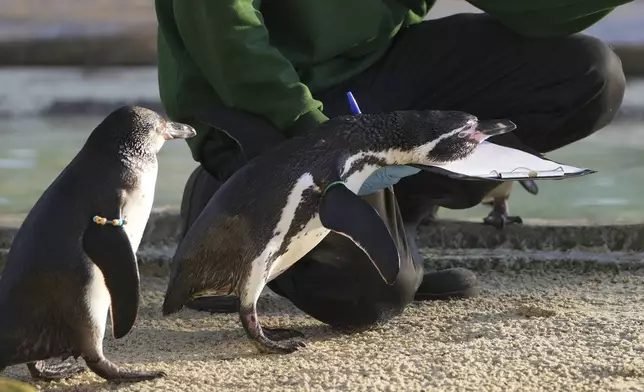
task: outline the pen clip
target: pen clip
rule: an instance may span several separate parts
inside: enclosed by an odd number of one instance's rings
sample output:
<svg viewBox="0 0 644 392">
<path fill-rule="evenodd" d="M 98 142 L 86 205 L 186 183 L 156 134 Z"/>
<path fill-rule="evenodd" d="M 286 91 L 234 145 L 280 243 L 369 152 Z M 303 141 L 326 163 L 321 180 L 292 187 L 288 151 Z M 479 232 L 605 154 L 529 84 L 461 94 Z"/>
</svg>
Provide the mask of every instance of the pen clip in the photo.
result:
<svg viewBox="0 0 644 392">
<path fill-rule="evenodd" d="M 347 96 L 351 110 L 354 115 L 361 114 L 361 111 L 356 100 L 355 99 L 352 93 L 349 91 L 348 93 L 347 91 Z"/>
</svg>

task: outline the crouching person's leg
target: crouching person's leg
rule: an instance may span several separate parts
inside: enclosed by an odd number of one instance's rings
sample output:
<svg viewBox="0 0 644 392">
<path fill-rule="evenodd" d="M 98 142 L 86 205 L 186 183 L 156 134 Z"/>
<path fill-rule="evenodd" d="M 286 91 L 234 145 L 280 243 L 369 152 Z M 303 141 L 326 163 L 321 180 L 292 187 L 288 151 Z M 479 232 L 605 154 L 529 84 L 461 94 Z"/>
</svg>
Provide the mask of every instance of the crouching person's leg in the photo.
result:
<svg viewBox="0 0 644 392">
<path fill-rule="evenodd" d="M 238 170 L 245 165 L 247 161 L 278 142 L 281 137 L 271 125 L 259 117 L 243 111 L 222 107 L 215 108 L 204 117 L 199 120 L 194 119 L 185 121 L 192 125 L 200 132 L 205 132 L 204 141 L 200 146 L 200 161 L 198 165 L 189 177 L 185 185 L 181 205 L 181 241 L 216 191 Z M 201 297 L 187 303 L 186 307 L 196 310 L 214 313 L 233 313 L 238 311 L 237 299 L 234 295 Z M 227 136 L 227 132 L 239 136 L 245 137 L 249 129 L 253 129 L 257 136 L 244 141 L 245 151 L 240 148 L 238 142 Z"/>
<path fill-rule="evenodd" d="M 450 269 L 425 275 L 422 260 L 417 252 L 414 239 L 408 237 L 393 190 L 385 189 L 363 197 L 381 216 L 389 230 L 401 256 L 400 270 L 396 282 L 389 286 L 381 277 L 365 253 L 348 238 L 332 232 L 312 251 L 268 285 L 272 290 L 288 299 L 301 310 L 320 321 L 342 330 L 349 331 L 361 330 L 384 323 L 402 312 L 409 303 L 416 299 L 439 299 L 468 297 L 475 294 L 476 278 L 471 272 L 460 269 Z M 422 293 L 417 291 L 421 283 L 424 289 Z"/>
</svg>

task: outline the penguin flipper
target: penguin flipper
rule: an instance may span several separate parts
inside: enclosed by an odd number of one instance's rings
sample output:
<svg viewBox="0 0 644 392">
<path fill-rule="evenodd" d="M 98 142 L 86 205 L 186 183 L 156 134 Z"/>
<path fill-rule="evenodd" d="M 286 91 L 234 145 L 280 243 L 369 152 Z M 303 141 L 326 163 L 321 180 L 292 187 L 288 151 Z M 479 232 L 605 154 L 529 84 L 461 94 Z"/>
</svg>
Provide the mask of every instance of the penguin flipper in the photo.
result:
<svg viewBox="0 0 644 392">
<path fill-rule="evenodd" d="M 329 187 L 322 197 L 319 206 L 319 213 L 321 222 L 324 227 L 351 239 L 369 258 L 385 282 L 391 285 L 395 283 L 400 269 L 400 255 L 390 232 L 383 220 L 374 208 L 342 184 Z"/>
<path fill-rule="evenodd" d="M 112 318 L 113 334 L 116 339 L 122 338 L 129 333 L 135 322 L 138 314 L 140 285 L 138 266 L 136 256 L 132 250 L 130 242 L 123 227 L 116 227 L 107 225 L 103 226 L 91 223 L 86 229 L 83 236 L 83 248 L 86 254 L 103 273 L 106 285 L 111 297 L 111 304 L 110 311 Z"/>
</svg>

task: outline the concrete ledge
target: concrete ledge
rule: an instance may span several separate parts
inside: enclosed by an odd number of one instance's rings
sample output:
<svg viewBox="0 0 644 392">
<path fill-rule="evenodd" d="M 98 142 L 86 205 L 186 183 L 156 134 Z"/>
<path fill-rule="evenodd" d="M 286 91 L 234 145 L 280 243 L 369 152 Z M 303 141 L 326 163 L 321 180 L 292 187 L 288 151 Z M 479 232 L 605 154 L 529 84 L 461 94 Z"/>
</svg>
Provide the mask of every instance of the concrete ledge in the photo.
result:
<svg viewBox="0 0 644 392">
<path fill-rule="evenodd" d="M 644 253 L 628 252 L 607 252 L 603 253 L 572 251 L 568 252 L 524 251 L 501 249 L 492 250 L 488 249 L 467 249 L 458 251 L 423 247 L 420 252 L 424 258 L 427 270 L 438 270 L 457 267 L 469 269 L 478 272 L 494 271 L 508 273 L 517 273 L 526 272 L 535 273 L 565 270 L 580 273 L 587 273 L 593 271 L 619 274 L 619 272 L 644 270 Z M 170 264 L 176 246 L 163 246 L 161 247 L 143 247 L 137 254 L 139 262 L 140 274 L 144 276 L 159 277 L 169 276 Z M 0 274 L 4 266 L 5 260 L 8 250 L 0 248 Z"/>
<path fill-rule="evenodd" d="M 142 247 L 137 254 L 139 265 L 140 275 L 154 277 L 164 277 L 169 275 L 170 269 L 170 263 L 176 246 L 165 246 L 151 247 Z M 4 267 L 9 249 L 0 249 L 0 275 Z"/>
<path fill-rule="evenodd" d="M 165 246 L 171 244 L 176 244 L 180 231 L 180 218 L 178 209 L 169 207 L 167 208 L 155 208 L 149 218 L 142 240 L 142 247 L 153 247 Z M 9 248 L 25 216 L 26 215 L 11 215 L 13 216 L 0 217 L 0 249 L 5 249 Z"/>
<path fill-rule="evenodd" d="M 591 270 L 614 272 L 644 269 L 644 224 L 585 226 L 570 225 L 565 222 L 547 222 L 543 224 L 508 227 L 504 232 L 476 222 L 443 221 L 436 225 L 420 227 L 418 241 L 428 269 L 440 269 L 452 267 L 463 267 L 478 271 L 517 271 L 524 270 L 541 271 L 561 269 L 583 272 Z M 153 212 L 146 228 L 140 251 L 138 252 L 141 274 L 149 276 L 166 276 L 169 271 L 169 264 L 175 249 L 180 230 L 180 219 L 176 209 L 161 209 Z M 14 218 L 0 228 L 0 270 L 4 267 L 5 256 L 21 221 Z"/>
<path fill-rule="evenodd" d="M 487 271 L 512 272 L 529 271 L 533 273 L 557 270 L 565 270 L 583 273 L 591 271 L 599 271 L 613 273 L 640 270 L 644 268 L 644 253 L 628 252 L 606 252 L 602 253 L 575 251 L 562 252 L 558 251 L 521 251 L 502 249 L 475 249 L 453 250 L 427 248 L 421 248 L 421 253 L 425 260 L 426 267 L 431 270 L 459 267 L 481 272 Z"/>
<path fill-rule="evenodd" d="M 511 226 L 502 231 L 476 222 L 454 222 L 444 221 L 439 224 L 432 226 L 422 226 L 419 231 L 418 238 L 419 244 L 439 249 L 467 249 L 471 248 L 488 249 L 539 250 L 556 250 L 560 251 L 577 250 L 598 252 L 617 251 L 644 251 L 644 224 L 582 226 L 561 224 L 527 225 Z"/>
<path fill-rule="evenodd" d="M 0 58 L 0 66 L 63 66 L 70 65 L 91 67 L 156 65 L 156 27 L 154 28 L 143 28 L 129 29 L 109 34 L 72 35 L 55 37 L 32 37 L 7 39 L 0 41 L 0 50 L 3 54 Z"/>
<path fill-rule="evenodd" d="M 528 251 L 536 250 L 545 251 L 623 252 L 644 252 L 644 223 L 605 225 L 578 225 L 563 221 L 547 221 L 542 223 L 511 226 L 502 231 L 476 222 L 444 220 L 437 224 L 429 226 L 421 226 L 418 233 L 419 245 L 439 249 L 502 249 Z M 172 246 L 176 243 L 181 230 L 179 212 L 174 208 L 161 208 L 152 212 L 142 239 L 142 247 Z M 13 217 L 9 222 L 0 223 L 0 249 L 9 248 L 21 220 Z"/>
</svg>

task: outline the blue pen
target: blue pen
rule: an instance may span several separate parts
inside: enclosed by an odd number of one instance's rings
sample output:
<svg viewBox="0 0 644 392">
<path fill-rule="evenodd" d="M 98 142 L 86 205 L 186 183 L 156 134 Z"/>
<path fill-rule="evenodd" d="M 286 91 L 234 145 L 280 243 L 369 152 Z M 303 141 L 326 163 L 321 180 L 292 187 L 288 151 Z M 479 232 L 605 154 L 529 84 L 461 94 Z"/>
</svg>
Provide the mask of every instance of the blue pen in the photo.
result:
<svg viewBox="0 0 644 392">
<path fill-rule="evenodd" d="M 361 111 L 352 93 L 350 91 L 346 93 L 349 101 L 349 104 L 354 115 L 357 114 L 361 114 Z"/>
</svg>

